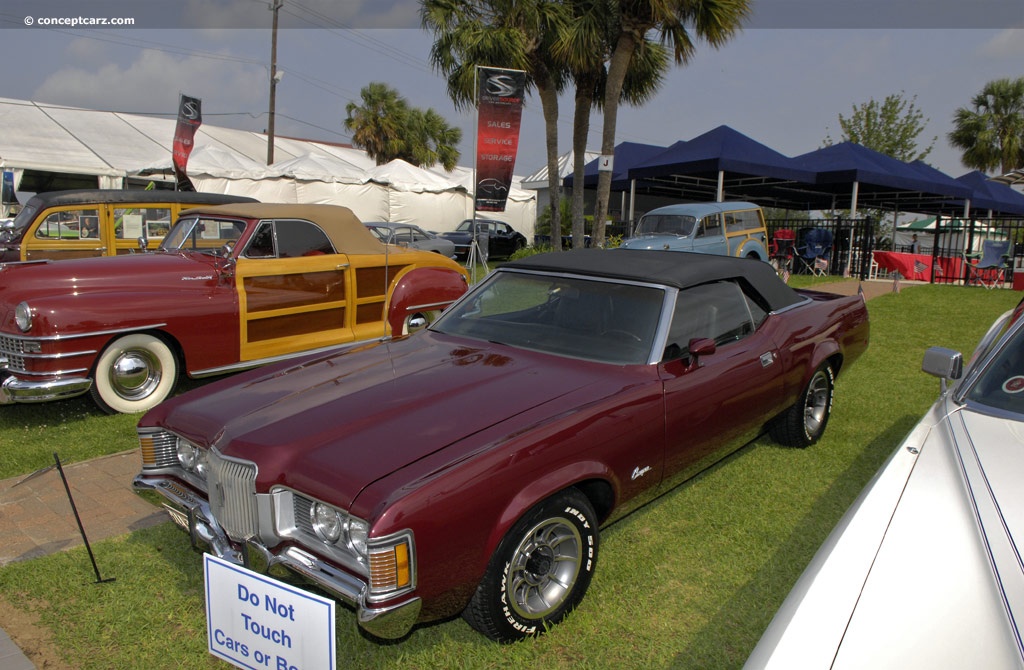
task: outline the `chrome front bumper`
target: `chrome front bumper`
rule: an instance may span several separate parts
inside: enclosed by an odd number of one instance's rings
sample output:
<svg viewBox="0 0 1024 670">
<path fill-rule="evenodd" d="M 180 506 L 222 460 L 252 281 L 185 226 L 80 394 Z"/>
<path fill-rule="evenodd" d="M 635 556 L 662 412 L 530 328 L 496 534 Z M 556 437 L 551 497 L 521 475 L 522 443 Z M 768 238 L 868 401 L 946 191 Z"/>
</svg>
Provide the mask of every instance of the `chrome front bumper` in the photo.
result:
<svg viewBox="0 0 1024 670">
<path fill-rule="evenodd" d="M 356 608 L 358 625 L 380 639 L 397 639 L 406 636 L 418 619 L 421 606 L 421 598 L 415 597 L 395 605 L 379 607 L 368 607 L 366 600 L 368 585 L 361 579 L 338 569 L 296 546 L 288 546 L 275 551 L 267 547 L 256 537 L 250 538 L 237 549 L 213 516 L 207 501 L 197 497 L 176 481 L 166 477 L 146 477 L 139 474 L 132 483 L 137 491 L 152 491 L 160 494 L 169 501 L 163 505 L 175 523 L 189 534 L 193 547 L 256 572 L 281 577 L 284 568 L 323 588 L 340 600 Z"/>
<path fill-rule="evenodd" d="M 88 392 L 92 385 L 92 381 L 87 378 L 71 378 L 42 381 L 31 381 L 11 376 L 5 379 L 0 386 L 0 405 L 7 404 L 44 402 L 75 397 Z"/>
</svg>

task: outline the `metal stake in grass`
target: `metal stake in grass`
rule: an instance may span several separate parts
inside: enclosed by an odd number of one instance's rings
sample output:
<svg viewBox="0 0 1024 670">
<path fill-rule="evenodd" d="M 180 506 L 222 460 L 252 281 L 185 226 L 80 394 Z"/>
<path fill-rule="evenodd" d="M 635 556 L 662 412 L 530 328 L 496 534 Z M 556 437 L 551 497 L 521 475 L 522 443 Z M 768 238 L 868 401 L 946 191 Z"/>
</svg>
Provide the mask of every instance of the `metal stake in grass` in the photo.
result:
<svg viewBox="0 0 1024 670">
<path fill-rule="evenodd" d="M 56 466 L 61 478 L 80 532 L 94 570 L 96 577 L 96 584 L 98 584 L 115 581 L 115 578 L 101 579 L 100 572 L 75 503 L 65 474 L 58 455 L 55 451 L 53 454 Z"/>
</svg>

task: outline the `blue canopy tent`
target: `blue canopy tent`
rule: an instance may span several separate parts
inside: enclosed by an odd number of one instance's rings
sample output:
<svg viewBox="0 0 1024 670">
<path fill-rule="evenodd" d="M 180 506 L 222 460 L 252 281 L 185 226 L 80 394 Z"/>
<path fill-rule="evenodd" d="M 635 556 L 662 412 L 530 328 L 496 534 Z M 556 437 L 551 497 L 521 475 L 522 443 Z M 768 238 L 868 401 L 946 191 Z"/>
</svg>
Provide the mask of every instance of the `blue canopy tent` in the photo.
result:
<svg viewBox="0 0 1024 670">
<path fill-rule="evenodd" d="M 813 189 L 818 197 L 815 201 L 820 209 L 849 209 L 854 217 L 859 206 L 897 211 L 913 211 L 927 213 L 952 210 L 950 202 L 970 197 L 971 189 L 933 168 L 916 167 L 852 142 L 843 142 L 798 156 L 792 159 L 803 168 L 815 174 Z M 821 207 L 823 197 L 831 197 L 831 202 Z"/>
<path fill-rule="evenodd" d="M 733 129 L 723 125 L 685 142 L 677 142 L 661 153 L 629 169 L 628 179 L 635 182 L 637 192 L 653 193 L 675 197 L 680 200 L 698 201 L 746 200 L 782 207 L 794 205 L 803 209 L 803 202 L 789 200 L 789 192 L 779 191 L 780 186 L 789 185 L 796 191 L 800 184 L 813 183 L 814 174 L 797 166 L 793 160 Z"/>
<path fill-rule="evenodd" d="M 987 210 L 989 217 L 1015 217 L 1024 216 L 1024 195 L 1004 183 L 994 181 L 982 172 L 974 170 L 956 178 L 956 181 L 965 185 L 972 189 L 972 193 L 967 204 L 971 210 Z"/>
</svg>

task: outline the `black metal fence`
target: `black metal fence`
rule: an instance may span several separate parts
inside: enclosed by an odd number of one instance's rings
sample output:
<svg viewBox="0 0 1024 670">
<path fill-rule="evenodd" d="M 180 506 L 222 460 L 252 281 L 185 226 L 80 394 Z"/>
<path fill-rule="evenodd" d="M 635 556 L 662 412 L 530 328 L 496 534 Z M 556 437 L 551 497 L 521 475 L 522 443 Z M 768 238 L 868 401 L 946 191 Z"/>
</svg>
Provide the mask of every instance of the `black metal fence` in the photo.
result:
<svg viewBox="0 0 1024 670">
<path fill-rule="evenodd" d="M 913 275 L 904 279 L 920 278 L 932 283 L 973 284 L 978 279 L 977 264 L 984 261 L 987 252 L 1002 258 L 1001 272 L 993 271 L 983 275 L 988 282 L 1004 286 L 1013 286 L 1015 272 L 1024 288 L 1024 220 L 980 219 L 965 221 L 938 216 L 929 227 L 916 230 L 900 229 L 881 240 L 879 225 L 871 219 L 774 219 L 767 221 L 769 240 L 775 239 L 781 229 L 795 231 L 797 255 L 805 251 L 804 241 L 811 229 L 826 229 L 831 235 L 832 243 L 827 255 L 827 268 L 819 266 L 826 274 L 869 279 L 890 277 L 899 270 L 884 267 L 879 261 L 894 260 L 889 256 L 873 252 L 894 252 L 910 256 L 895 256 L 905 264 L 913 263 Z M 793 272 L 814 272 L 813 258 L 800 257 L 793 264 Z"/>
<path fill-rule="evenodd" d="M 875 249 L 876 225 L 871 219 L 860 219 L 854 220 L 837 218 L 833 219 L 771 219 L 766 222 L 770 242 L 777 239 L 780 230 L 791 230 L 795 237 L 794 260 L 791 271 L 798 274 L 816 272 L 832 275 L 868 278 L 871 272 L 872 253 Z M 816 264 L 817 256 L 812 254 L 806 242 L 811 230 L 828 230 L 830 241 L 822 258 L 825 262 Z M 771 243 L 773 248 L 778 245 Z"/>
</svg>

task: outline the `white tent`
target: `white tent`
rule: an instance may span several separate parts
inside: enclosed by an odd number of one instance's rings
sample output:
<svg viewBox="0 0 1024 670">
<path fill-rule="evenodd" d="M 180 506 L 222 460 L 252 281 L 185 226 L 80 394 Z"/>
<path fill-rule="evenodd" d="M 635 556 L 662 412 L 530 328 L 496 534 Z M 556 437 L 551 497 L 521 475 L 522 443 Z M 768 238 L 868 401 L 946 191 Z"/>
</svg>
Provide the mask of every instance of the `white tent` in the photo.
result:
<svg viewBox="0 0 1024 670">
<path fill-rule="evenodd" d="M 462 168 L 449 174 L 393 163 L 379 167 L 365 152 L 345 146 L 283 137 L 275 137 L 275 155 L 278 160 L 272 167 L 265 164 L 268 137 L 262 133 L 219 127 L 205 123 L 197 130 L 187 172 L 198 190 L 253 196 L 265 202 L 333 203 L 348 206 L 363 220 L 404 221 L 441 231 L 454 229 L 461 220 L 472 216 L 472 171 Z M 0 98 L 0 168 L 14 172 L 16 191 L 34 191 L 40 188 L 122 188 L 129 179 L 174 181 L 171 158 L 175 119 L 90 110 Z M 507 221 L 531 239 L 536 215 L 535 194 L 513 188 L 507 211 L 492 217 Z"/>
<path fill-rule="evenodd" d="M 939 243 L 940 248 L 945 253 L 980 253 L 985 239 L 1005 239 L 1006 234 L 986 222 L 974 220 L 973 225 L 974 232 L 972 249 L 967 249 L 969 227 L 964 220 L 944 218 Z M 930 254 L 935 249 L 936 217 L 927 218 L 899 224 L 894 232 L 894 244 L 897 249 L 910 247 L 915 235 L 919 244 L 921 253 Z"/>
</svg>

